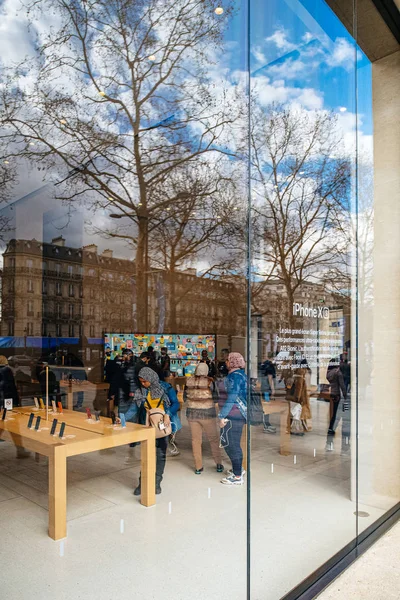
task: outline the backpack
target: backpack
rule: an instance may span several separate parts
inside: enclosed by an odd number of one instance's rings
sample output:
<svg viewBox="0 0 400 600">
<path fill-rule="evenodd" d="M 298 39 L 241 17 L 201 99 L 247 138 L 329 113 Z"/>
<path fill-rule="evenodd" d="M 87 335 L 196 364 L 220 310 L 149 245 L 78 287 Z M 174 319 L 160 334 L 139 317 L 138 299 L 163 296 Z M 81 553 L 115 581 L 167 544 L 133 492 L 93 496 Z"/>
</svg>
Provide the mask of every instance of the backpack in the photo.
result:
<svg viewBox="0 0 400 600">
<path fill-rule="evenodd" d="M 156 408 L 152 408 L 146 398 L 145 405 L 147 404 L 146 413 L 146 420 L 145 425 L 148 427 L 153 427 L 155 430 L 155 435 L 156 439 L 168 437 L 172 433 L 172 429 L 171 422 L 169 425 L 165 425 L 164 420 L 165 415 L 165 411 L 161 408 L 162 399 L 161 398 Z"/>
</svg>

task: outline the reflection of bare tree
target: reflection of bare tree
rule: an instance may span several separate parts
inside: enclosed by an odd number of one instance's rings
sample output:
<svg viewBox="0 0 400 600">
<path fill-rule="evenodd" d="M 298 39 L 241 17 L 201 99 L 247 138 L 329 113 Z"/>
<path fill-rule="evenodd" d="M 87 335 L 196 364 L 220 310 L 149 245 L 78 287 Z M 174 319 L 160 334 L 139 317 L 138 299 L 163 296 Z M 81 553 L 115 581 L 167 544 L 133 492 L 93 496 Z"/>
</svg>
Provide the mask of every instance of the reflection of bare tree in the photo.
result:
<svg viewBox="0 0 400 600">
<path fill-rule="evenodd" d="M 208 72 L 222 40 L 223 25 L 231 9 L 226 5 L 222 19 L 214 13 L 214 3 L 210 0 L 176 0 L 173 4 L 160 0 L 99 0 L 95 2 L 71 2 L 67 0 L 29 0 L 31 20 L 48 11 L 59 24 L 37 40 L 37 58 L 19 67 L 10 69 L 3 91 L 1 120 L 6 129 L 5 137 L 13 145 L 15 154 L 46 165 L 49 169 L 68 170 L 69 176 L 59 188 L 60 197 L 76 200 L 90 193 L 95 208 L 111 208 L 129 216 L 135 227 L 137 305 L 138 321 L 145 330 L 148 318 L 147 253 L 149 227 L 164 218 L 166 208 L 172 204 L 177 208 L 187 200 L 185 181 L 181 178 L 181 187 L 175 189 L 170 180 L 180 170 L 210 153 L 221 154 L 225 127 L 236 118 L 227 98 L 222 94 L 216 102 Z M 25 84 L 23 75 L 28 69 L 32 84 Z"/>
<path fill-rule="evenodd" d="M 337 256 L 341 251 L 341 241 L 338 237 L 341 230 L 339 223 L 349 191 L 349 161 L 342 157 L 335 116 L 328 113 L 311 113 L 298 109 L 273 105 L 265 110 L 255 104 L 252 111 L 251 144 L 251 156 L 254 198 L 253 205 L 259 228 L 258 251 L 255 257 L 254 278 L 267 281 L 272 277 L 284 285 L 287 298 L 287 309 L 290 321 L 296 292 L 304 282 L 321 280 L 323 274 L 337 260 Z"/>
</svg>

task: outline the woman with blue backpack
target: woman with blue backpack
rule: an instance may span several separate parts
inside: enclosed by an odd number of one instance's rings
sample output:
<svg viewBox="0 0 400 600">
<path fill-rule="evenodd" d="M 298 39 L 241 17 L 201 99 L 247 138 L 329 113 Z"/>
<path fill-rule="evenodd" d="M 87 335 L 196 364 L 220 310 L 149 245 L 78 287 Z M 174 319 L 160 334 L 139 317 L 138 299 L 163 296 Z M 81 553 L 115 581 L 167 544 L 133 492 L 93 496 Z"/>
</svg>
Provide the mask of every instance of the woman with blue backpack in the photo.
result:
<svg viewBox="0 0 400 600">
<path fill-rule="evenodd" d="M 221 482 L 223 485 L 242 485 L 244 472 L 243 465 L 243 454 L 241 446 L 241 441 L 243 428 L 247 420 L 247 380 L 245 372 L 245 361 L 243 357 L 240 353 L 234 352 L 229 354 L 226 364 L 229 371 L 225 381 L 227 396 L 225 403 L 220 410 L 219 416 L 221 431 L 221 446 L 224 447 L 232 463 L 232 468 Z"/>
</svg>

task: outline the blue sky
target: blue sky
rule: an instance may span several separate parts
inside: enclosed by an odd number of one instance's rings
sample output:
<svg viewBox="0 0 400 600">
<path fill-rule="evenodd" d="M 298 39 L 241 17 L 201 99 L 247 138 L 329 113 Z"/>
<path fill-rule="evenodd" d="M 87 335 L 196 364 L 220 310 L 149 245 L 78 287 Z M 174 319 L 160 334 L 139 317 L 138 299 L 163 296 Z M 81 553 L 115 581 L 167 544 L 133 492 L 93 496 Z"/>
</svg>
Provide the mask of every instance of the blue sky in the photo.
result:
<svg viewBox="0 0 400 600">
<path fill-rule="evenodd" d="M 262 77 L 267 78 L 273 87 L 279 88 L 274 99 L 285 98 L 282 87 L 292 88 L 290 98 L 294 97 L 294 89 L 307 91 L 310 102 L 309 108 L 322 108 L 347 113 L 347 126 L 351 129 L 351 114 L 354 122 L 357 111 L 355 89 L 357 64 L 357 81 L 360 93 L 358 99 L 358 112 L 361 117 L 359 124 L 363 135 L 372 135 L 371 86 L 371 69 L 369 61 L 357 47 L 357 59 L 354 39 L 326 3 L 322 0 L 250 0 L 250 41 L 251 47 L 250 68 L 253 78 Z M 248 31 L 247 16 L 247 0 L 238 1 L 236 13 L 226 33 L 226 38 L 236 50 L 229 53 L 229 67 L 233 70 L 246 70 L 247 66 L 246 48 Z"/>
</svg>

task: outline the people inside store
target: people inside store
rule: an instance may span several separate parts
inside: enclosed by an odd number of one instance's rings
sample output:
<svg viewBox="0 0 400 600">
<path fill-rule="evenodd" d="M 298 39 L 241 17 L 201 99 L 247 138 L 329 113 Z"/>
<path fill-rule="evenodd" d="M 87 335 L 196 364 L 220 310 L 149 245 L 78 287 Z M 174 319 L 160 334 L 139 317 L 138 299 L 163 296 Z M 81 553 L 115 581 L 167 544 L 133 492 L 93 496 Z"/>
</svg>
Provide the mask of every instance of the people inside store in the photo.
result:
<svg viewBox="0 0 400 600">
<path fill-rule="evenodd" d="M 221 377 L 226 377 L 228 374 L 228 369 L 226 365 L 226 362 L 228 358 L 229 354 L 229 349 L 225 348 L 224 347 L 221 351 L 221 356 L 219 361 L 218 362 L 217 370 Z"/>
<path fill-rule="evenodd" d="M 339 358 L 332 358 L 327 369 L 326 377 L 330 385 L 330 391 L 332 406 L 332 413 L 328 429 L 328 436 L 334 436 L 335 434 L 337 415 L 341 399 L 341 393 L 345 402 L 347 398 L 347 389 L 341 367 L 341 363 Z"/>
<path fill-rule="evenodd" d="M 216 375 L 217 371 L 216 367 L 214 362 L 209 358 L 207 350 L 203 350 L 201 354 L 201 358 L 200 362 L 205 363 L 208 365 L 208 376 L 214 379 Z"/>
<path fill-rule="evenodd" d="M 147 365 L 149 367 L 155 371 L 161 380 L 163 380 L 163 376 L 160 362 L 158 359 L 158 353 L 150 346 L 148 347 L 152 350 L 149 350 L 147 352 L 149 359 Z"/>
<path fill-rule="evenodd" d="M 234 485 L 238 486 L 243 484 L 243 477 L 245 473 L 243 466 L 243 454 L 241 446 L 241 440 L 243 429 L 247 419 L 247 382 L 245 372 L 245 361 L 243 357 L 240 353 L 234 352 L 229 354 L 227 362 L 228 374 L 225 381 L 227 393 L 227 398 L 218 415 L 221 430 L 220 439 L 220 445 L 224 448 L 230 459 L 232 467 L 227 473 L 226 477 L 222 479 L 221 483 L 225 485 Z"/>
<path fill-rule="evenodd" d="M 265 401 L 270 401 L 271 397 L 275 394 L 275 390 L 276 370 L 274 363 L 268 357 L 260 366 L 260 374 L 261 390 Z"/>
<path fill-rule="evenodd" d="M 306 377 L 308 372 L 306 367 L 300 364 L 298 368 L 294 369 L 293 376 L 289 377 L 287 373 L 285 382 L 286 388 L 286 400 L 290 402 L 290 408 L 288 416 L 288 428 L 291 435 L 304 436 L 304 433 L 311 430 L 311 426 L 309 422 L 311 418 L 311 410 L 309 394 Z"/>
<path fill-rule="evenodd" d="M 271 398 L 275 394 L 276 378 L 276 369 L 274 363 L 268 357 L 260 366 L 260 377 L 261 391 L 264 401 L 269 402 Z M 268 413 L 266 413 L 264 417 L 264 424 L 263 431 L 268 434 L 272 434 L 276 433 L 276 428 L 270 422 Z"/>
<path fill-rule="evenodd" d="M 13 403 L 13 406 L 20 406 L 20 400 L 14 377 L 12 370 L 9 365 L 8 360 L 4 355 L 0 355 L 0 408 L 3 409 L 5 399 L 12 399 Z M 16 455 L 18 459 L 27 458 L 30 456 L 30 452 L 19 446 L 16 446 Z"/>
<path fill-rule="evenodd" d="M 140 387 L 135 391 L 134 399 L 138 407 L 139 421 L 140 424 L 146 424 L 146 412 L 155 408 L 165 410 L 164 425 L 169 426 L 172 418 L 176 415 L 179 409 L 179 402 L 176 395 L 168 395 L 165 389 L 161 384 L 158 376 L 150 367 L 145 367 L 140 370 L 139 374 Z M 156 477 L 155 482 L 156 490 L 156 494 L 161 494 L 161 484 L 163 477 L 165 468 L 168 443 L 168 437 L 161 437 L 156 440 Z M 134 491 L 134 495 L 139 496 L 141 493 L 141 476 L 138 485 Z"/>
<path fill-rule="evenodd" d="M 343 375 L 344 382 L 346 389 L 347 393 L 348 392 L 350 387 L 351 381 L 351 366 L 349 361 L 348 360 L 348 354 L 345 350 L 340 356 L 340 369 Z"/>
<path fill-rule="evenodd" d="M 170 376 L 171 369 L 170 360 L 167 347 L 162 347 L 161 350 L 161 356 L 160 361 L 161 371 L 164 379 Z"/>
<path fill-rule="evenodd" d="M 187 400 L 187 409 L 186 414 L 190 428 L 192 441 L 192 446 L 195 468 L 195 474 L 200 475 L 204 470 L 202 452 L 203 432 L 209 441 L 217 472 L 223 472 L 222 457 L 221 450 L 219 446 L 219 438 L 216 420 L 216 411 L 211 388 L 214 382 L 208 375 L 209 369 L 207 363 L 199 363 L 196 368 L 194 376 L 188 378 L 186 386 Z"/>
<path fill-rule="evenodd" d="M 142 368 L 148 366 L 148 365 L 150 361 L 150 357 L 147 351 L 143 351 L 140 355 L 138 360 L 136 361 L 135 366 L 135 375 L 137 386 L 138 387 L 140 386 L 139 377 L 139 373 Z"/>
</svg>

